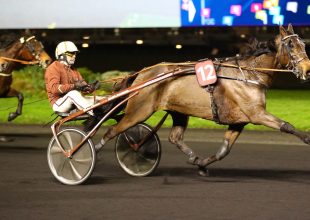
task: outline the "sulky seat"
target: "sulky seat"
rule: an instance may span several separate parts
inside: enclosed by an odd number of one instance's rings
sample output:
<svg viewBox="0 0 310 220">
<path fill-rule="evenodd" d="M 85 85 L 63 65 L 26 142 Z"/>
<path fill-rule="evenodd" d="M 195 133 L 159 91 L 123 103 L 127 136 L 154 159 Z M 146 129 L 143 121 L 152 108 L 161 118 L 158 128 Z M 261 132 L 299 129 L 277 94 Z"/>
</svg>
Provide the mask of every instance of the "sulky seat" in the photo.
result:
<svg viewBox="0 0 310 220">
<path fill-rule="evenodd" d="M 61 117 L 64 118 L 78 111 L 75 109 L 69 112 L 70 113 L 66 112 L 61 112 L 55 111 L 55 115 L 56 114 Z M 84 120 L 89 118 L 90 116 L 90 115 L 86 113 L 84 114 L 79 116 L 73 119 L 76 120 Z"/>
</svg>

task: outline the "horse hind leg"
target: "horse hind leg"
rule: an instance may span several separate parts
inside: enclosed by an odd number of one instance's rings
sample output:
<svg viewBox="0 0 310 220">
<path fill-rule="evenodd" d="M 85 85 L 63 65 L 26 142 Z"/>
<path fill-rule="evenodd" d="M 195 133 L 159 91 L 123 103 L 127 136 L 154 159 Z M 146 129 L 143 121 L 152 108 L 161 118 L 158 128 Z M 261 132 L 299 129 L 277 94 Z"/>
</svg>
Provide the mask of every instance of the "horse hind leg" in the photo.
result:
<svg viewBox="0 0 310 220">
<path fill-rule="evenodd" d="M 137 109 L 135 109 L 129 112 L 125 113 L 118 123 L 108 128 L 107 132 L 104 134 L 99 143 L 95 145 L 95 149 L 98 151 L 110 140 L 112 139 L 119 134 L 125 131 L 129 128 L 134 126 L 139 123 L 144 121 L 148 118 L 153 114 L 153 109 L 146 105 L 145 105 Z"/>
<path fill-rule="evenodd" d="M 246 124 L 236 124 L 232 125 L 229 125 L 229 129 L 225 132 L 224 139 L 223 143 L 219 149 L 216 154 L 202 160 L 198 160 L 198 166 L 200 167 L 199 174 L 203 176 L 205 176 L 207 166 L 217 161 L 221 160 L 229 154 L 233 145 L 241 133 L 243 129 Z"/>
<path fill-rule="evenodd" d="M 7 97 L 12 97 L 16 96 L 18 100 L 18 104 L 17 108 L 15 112 L 10 112 L 8 117 L 8 121 L 12 121 L 13 120 L 18 116 L 22 114 L 22 109 L 24 97 L 23 97 L 22 93 L 19 92 L 13 89 L 10 89 L 9 94 L 8 92 Z"/>
</svg>

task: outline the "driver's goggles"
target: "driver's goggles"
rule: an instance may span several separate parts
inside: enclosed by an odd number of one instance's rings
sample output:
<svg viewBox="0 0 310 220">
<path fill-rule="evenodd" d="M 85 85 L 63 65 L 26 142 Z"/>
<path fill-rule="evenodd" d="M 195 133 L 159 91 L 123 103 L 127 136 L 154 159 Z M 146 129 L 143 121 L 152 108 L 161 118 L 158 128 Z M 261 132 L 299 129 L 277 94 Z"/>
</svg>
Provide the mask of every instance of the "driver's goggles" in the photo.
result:
<svg viewBox="0 0 310 220">
<path fill-rule="evenodd" d="M 65 53 L 66 55 L 71 57 L 76 56 L 76 52 L 67 52 Z"/>
</svg>

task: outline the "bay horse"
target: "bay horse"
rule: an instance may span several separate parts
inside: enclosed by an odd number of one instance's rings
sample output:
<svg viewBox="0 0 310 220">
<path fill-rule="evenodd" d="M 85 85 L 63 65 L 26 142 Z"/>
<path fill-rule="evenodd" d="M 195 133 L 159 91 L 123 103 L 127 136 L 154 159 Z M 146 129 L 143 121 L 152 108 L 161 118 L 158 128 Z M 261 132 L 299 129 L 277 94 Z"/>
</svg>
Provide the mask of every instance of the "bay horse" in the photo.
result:
<svg viewBox="0 0 310 220">
<path fill-rule="evenodd" d="M 286 31 L 285 27 L 279 26 L 279 33 L 263 51 L 259 53 L 253 53 L 249 56 L 245 56 L 223 59 L 214 62 L 217 70 L 218 79 L 212 91 L 207 92 L 204 88 L 200 87 L 194 74 L 190 74 L 174 77 L 144 88 L 135 96 L 128 101 L 124 111 L 124 117 L 116 124 L 109 128 L 100 141 L 102 145 L 127 129 L 149 118 L 155 111 L 164 110 L 172 115 L 173 125 L 169 137 L 169 141 L 177 146 L 188 158 L 188 163 L 198 166 L 200 175 L 207 176 L 207 166 L 222 159 L 229 154 L 233 145 L 247 123 L 266 126 L 287 133 L 295 135 L 305 143 L 310 145 L 310 136 L 296 129 L 290 124 L 266 111 L 266 89 L 270 87 L 277 70 L 284 69 L 294 73 L 296 77 L 304 81 L 309 80 L 310 76 L 310 62 L 305 50 L 305 44 L 294 31 L 291 23 Z M 188 124 L 189 116 L 215 121 L 221 124 L 228 125 L 228 129 L 225 133 L 223 143 L 215 154 L 206 158 L 200 158 L 195 153 L 183 140 L 183 135 Z M 136 85 L 160 74 L 177 70 L 187 69 L 194 66 L 197 62 L 187 63 L 164 63 L 143 69 L 138 74 L 132 85 Z"/>
<path fill-rule="evenodd" d="M 18 116 L 22 114 L 23 97 L 22 93 L 10 87 L 13 81 L 12 74 L 13 69 L 15 68 L 17 63 L 26 64 L 39 64 L 42 68 L 46 68 L 52 61 L 50 57 L 45 51 L 43 46 L 41 42 L 36 39 L 35 36 L 26 36 L 20 37 L 14 34 L 15 35 L 7 35 L 0 37 L 4 40 L 0 46 L 0 65 L 0 98 L 17 97 L 18 101 L 18 105 L 16 111 L 9 113 L 8 121 L 12 121 Z"/>
</svg>

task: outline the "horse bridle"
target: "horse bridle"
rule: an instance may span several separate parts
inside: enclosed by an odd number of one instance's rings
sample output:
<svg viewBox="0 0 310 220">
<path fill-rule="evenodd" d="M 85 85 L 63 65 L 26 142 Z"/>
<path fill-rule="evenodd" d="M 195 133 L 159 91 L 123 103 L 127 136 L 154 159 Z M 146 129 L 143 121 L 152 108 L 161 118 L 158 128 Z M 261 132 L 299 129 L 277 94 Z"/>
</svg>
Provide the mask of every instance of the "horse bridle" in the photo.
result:
<svg viewBox="0 0 310 220">
<path fill-rule="evenodd" d="M 32 36 L 26 39 L 23 37 L 20 38 L 20 43 L 22 43 L 29 51 L 35 59 L 39 65 L 43 65 L 41 63 L 40 56 L 44 49 L 43 49 L 44 47 L 42 43 L 41 42 L 37 42 L 40 44 L 41 48 L 41 50 L 40 51 L 36 51 L 35 47 L 31 42 L 30 44 L 31 40 L 35 40 L 36 42 L 35 36 Z"/>
<path fill-rule="evenodd" d="M 301 57 L 298 55 L 302 54 L 306 54 L 306 52 L 304 51 L 296 54 L 292 53 L 292 49 L 289 45 L 290 41 L 287 41 L 287 39 L 291 39 L 292 37 L 296 37 L 299 43 L 300 39 L 299 36 L 296 34 L 292 34 L 287 36 L 286 36 L 281 39 L 281 47 L 284 47 L 287 51 L 288 56 L 289 60 L 285 67 L 288 69 L 292 70 L 292 71 L 297 78 L 301 78 L 301 74 L 299 72 L 297 65 L 306 58 L 305 56 Z M 283 50 L 281 50 L 282 52 L 280 53 L 283 53 Z"/>
</svg>

